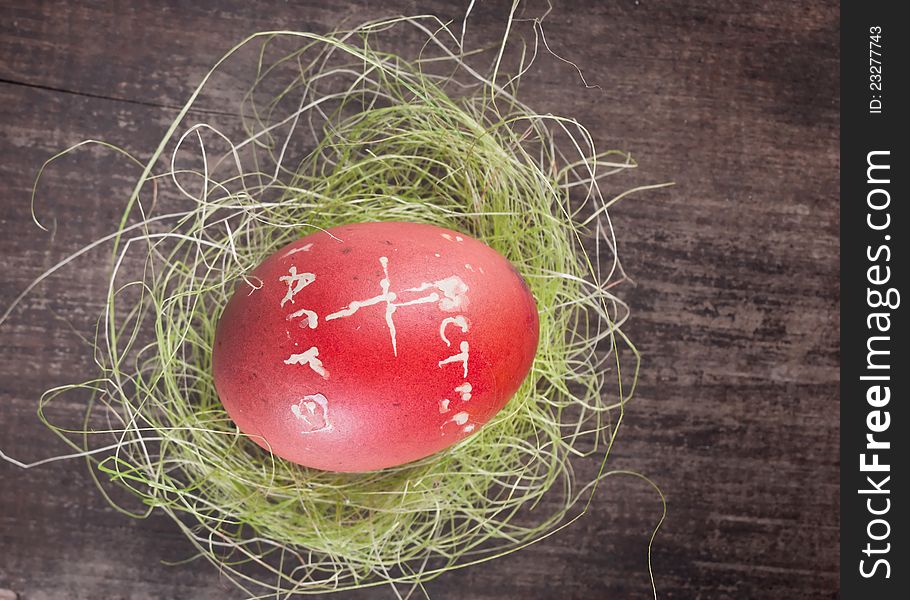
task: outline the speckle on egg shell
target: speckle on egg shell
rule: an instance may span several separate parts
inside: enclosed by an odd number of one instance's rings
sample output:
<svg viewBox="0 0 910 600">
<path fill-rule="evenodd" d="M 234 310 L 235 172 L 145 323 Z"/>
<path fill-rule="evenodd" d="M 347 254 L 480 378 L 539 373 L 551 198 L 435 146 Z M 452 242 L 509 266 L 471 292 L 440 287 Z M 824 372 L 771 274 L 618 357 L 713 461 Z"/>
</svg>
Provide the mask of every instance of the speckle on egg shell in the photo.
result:
<svg viewBox="0 0 910 600">
<path fill-rule="evenodd" d="M 312 233 L 276 251 L 249 275 L 263 284 L 257 290 L 241 283 L 228 303 L 218 325 L 213 355 L 213 374 L 218 395 L 235 424 L 255 442 L 288 460 L 316 469 L 357 472 L 400 465 L 436 453 L 477 431 L 508 402 L 530 370 L 538 341 L 538 317 L 535 302 L 526 283 L 510 263 L 487 245 L 462 233 L 424 224 L 385 222 L 346 225 Z"/>
</svg>

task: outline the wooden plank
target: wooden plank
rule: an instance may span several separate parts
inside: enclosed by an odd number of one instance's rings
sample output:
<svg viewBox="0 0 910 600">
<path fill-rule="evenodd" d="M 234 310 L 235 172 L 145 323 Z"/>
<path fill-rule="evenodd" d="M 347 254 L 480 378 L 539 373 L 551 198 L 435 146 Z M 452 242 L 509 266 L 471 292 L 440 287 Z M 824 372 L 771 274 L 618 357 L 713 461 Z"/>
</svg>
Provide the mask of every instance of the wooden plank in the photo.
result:
<svg viewBox="0 0 910 600">
<path fill-rule="evenodd" d="M 673 180 L 677 187 L 624 200 L 613 213 L 625 266 L 637 283 L 622 292 L 634 307 L 629 333 L 645 354 L 641 386 L 629 410 L 611 467 L 642 472 L 659 482 L 669 501 L 670 515 L 654 546 L 653 564 L 658 587 L 665 598 L 826 598 L 836 594 L 838 554 L 838 58 L 839 14 L 834 2 L 570 2 L 559 4 L 544 24 L 551 48 L 578 63 L 594 90 L 582 87 L 573 68 L 545 57 L 521 89 L 534 108 L 576 116 L 590 128 L 599 147 L 629 149 L 641 161 L 639 172 L 608 182 L 614 194 L 633 184 Z M 204 7 L 175 2 L 91 3 L 11 2 L 0 8 L 0 243 L 0 306 L 67 252 L 111 229 L 135 171 L 108 154 L 91 150 L 60 163 L 42 184 L 39 217 L 56 228 L 53 237 L 31 226 L 28 202 L 33 176 L 46 156 L 86 137 L 106 139 L 146 157 L 200 77 L 229 46 L 255 30 L 289 28 L 319 31 L 387 14 L 425 12 L 455 19 L 464 8 L 447 2 L 276 2 L 231 0 Z M 23 599 L 138 598 L 223 598 L 233 593 L 216 571 L 203 563 L 169 567 L 158 562 L 186 557 L 190 547 L 165 516 L 135 522 L 116 513 L 97 495 L 81 463 L 59 463 L 25 472 L 0 462 L 0 586 L 20 593 Z M 647 539 L 661 509 L 655 494 L 639 479 L 610 478 L 586 517 L 557 536 L 509 557 L 442 577 L 427 586 L 432 598 L 635 598 L 648 596 Z M 70 328 L 89 329 L 103 298 L 103 254 L 96 263 L 61 274 L 44 295 L 0 331 L 0 448 L 22 458 L 35 459 L 62 449 L 34 418 L 36 396 L 45 388 L 90 373 L 90 359 Z M 477 3 L 468 38 L 482 44 L 497 40 L 509 3 Z M 198 116 L 224 121 L 245 74 L 239 67 L 220 79 Z M 353 598 L 395 597 L 387 590 L 344 595 Z M 61 408 L 76 415 L 77 401 Z"/>
</svg>

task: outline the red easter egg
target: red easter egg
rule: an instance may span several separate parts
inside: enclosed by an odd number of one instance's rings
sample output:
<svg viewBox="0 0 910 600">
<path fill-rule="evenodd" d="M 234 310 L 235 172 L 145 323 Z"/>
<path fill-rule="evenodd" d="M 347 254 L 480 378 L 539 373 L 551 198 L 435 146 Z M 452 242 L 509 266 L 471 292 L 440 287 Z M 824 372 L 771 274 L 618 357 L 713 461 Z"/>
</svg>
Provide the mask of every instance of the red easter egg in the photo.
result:
<svg viewBox="0 0 910 600">
<path fill-rule="evenodd" d="M 448 447 L 476 431 L 505 405 L 529 372 L 537 347 L 539 322 L 535 302 L 523 278 L 505 258 L 485 244 L 461 233 L 430 225 L 398 222 L 348 224 L 308 235 L 273 253 L 247 277 L 256 287 L 241 281 L 219 320 L 213 354 L 213 379 L 222 403 L 240 430 L 276 455 L 302 465 L 325 470 L 353 472 L 374 470 L 410 462 Z"/>
</svg>

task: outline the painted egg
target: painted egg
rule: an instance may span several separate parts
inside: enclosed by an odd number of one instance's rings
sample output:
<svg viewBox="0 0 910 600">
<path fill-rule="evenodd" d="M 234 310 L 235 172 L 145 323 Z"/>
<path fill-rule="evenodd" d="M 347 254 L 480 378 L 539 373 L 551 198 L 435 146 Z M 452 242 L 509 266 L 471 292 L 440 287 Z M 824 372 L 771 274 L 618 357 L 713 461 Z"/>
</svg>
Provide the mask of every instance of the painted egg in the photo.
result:
<svg viewBox="0 0 910 600">
<path fill-rule="evenodd" d="M 275 252 L 247 277 L 256 287 L 240 281 L 218 324 L 213 355 L 214 383 L 223 405 L 240 430 L 279 457 L 316 469 L 351 472 L 368 471 L 402 464 L 433 454 L 476 432 L 508 402 L 530 370 L 538 340 L 538 317 L 535 302 L 523 278 L 505 258 L 483 243 L 464 234 L 431 225 L 397 222 L 351 224 L 313 233 Z"/>
</svg>

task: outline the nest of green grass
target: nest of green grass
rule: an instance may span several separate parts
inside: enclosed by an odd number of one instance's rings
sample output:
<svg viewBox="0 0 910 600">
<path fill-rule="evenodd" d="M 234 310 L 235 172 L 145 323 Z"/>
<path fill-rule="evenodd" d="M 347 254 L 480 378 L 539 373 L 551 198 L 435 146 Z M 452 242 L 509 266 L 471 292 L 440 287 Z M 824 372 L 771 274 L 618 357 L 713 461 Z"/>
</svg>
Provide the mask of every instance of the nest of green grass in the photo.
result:
<svg viewBox="0 0 910 600">
<path fill-rule="evenodd" d="M 596 153 L 590 134 L 573 118 L 537 114 L 517 99 L 517 84 L 537 53 L 523 46 L 513 75 L 502 75 L 507 35 L 486 74 L 471 65 L 481 54 L 465 53 L 457 33 L 433 18 L 398 18 L 324 36 L 290 31 L 255 34 L 230 51 L 204 78 L 148 161 L 131 158 L 142 169 L 118 229 L 53 267 L 45 277 L 101 244 L 110 244 L 112 265 L 106 302 L 91 347 L 100 373 L 90 381 L 49 390 L 41 399 L 40 418 L 75 449 L 71 457 L 86 457 L 106 498 L 122 511 L 140 518 L 158 510 L 171 516 L 197 550 L 251 597 L 283 597 L 391 583 L 417 586 L 444 572 L 506 554 L 540 540 L 582 514 L 598 482 L 611 473 L 604 466 L 638 373 L 639 355 L 621 330 L 629 309 L 611 290 L 623 279 L 607 209 L 628 191 L 606 200 L 599 181 L 636 164 L 619 151 Z M 278 248 L 310 232 L 347 223 L 389 220 L 429 223 L 460 231 L 484 241 L 511 261 L 528 282 L 540 311 L 540 344 L 530 375 L 506 407 L 478 432 L 443 452 L 399 467 L 359 474 L 323 472 L 280 460 L 245 437 L 230 420 L 216 394 L 211 375 L 211 353 L 217 318 L 237 285 L 259 285 L 248 273 Z M 210 123 L 186 123 L 203 92 L 229 59 L 252 49 L 256 55 L 253 83 L 240 104 L 243 138 L 235 141 Z M 82 427 L 66 427 L 51 420 L 49 409 L 62 395 L 87 391 L 92 398 Z M 382 34 L 403 29 L 418 37 L 420 49 L 410 61 L 382 50 Z M 587 457 L 595 472 L 581 481 L 573 468 Z M 111 483 L 131 494 L 112 493 Z"/>
</svg>

